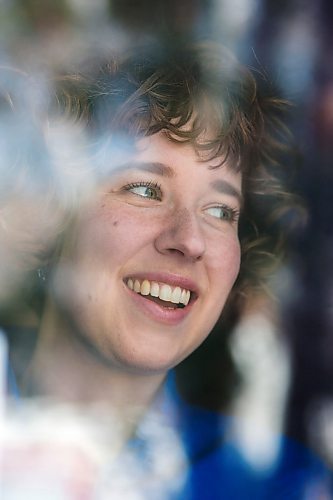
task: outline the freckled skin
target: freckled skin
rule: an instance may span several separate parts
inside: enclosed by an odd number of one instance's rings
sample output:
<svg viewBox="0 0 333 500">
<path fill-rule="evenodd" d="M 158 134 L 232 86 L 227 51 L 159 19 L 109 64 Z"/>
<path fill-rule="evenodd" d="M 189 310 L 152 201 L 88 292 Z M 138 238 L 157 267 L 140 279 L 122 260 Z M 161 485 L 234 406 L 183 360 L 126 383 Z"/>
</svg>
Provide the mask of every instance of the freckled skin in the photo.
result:
<svg viewBox="0 0 333 500">
<path fill-rule="evenodd" d="M 210 207 L 218 203 L 236 204 L 235 200 L 229 195 L 212 192 L 211 181 L 222 179 L 227 181 L 237 189 L 241 190 L 241 176 L 226 167 L 211 169 L 201 161 L 190 146 L 177 145 L 158 134 L 139 141 L 134 161 L 167 163 L 175 173 L 172 178 L 158 178 L 155 174 L 144 172 L 125 172 L 96 193 L 96 200 L 80 214 L 75 239 L 64 251 L 60 260 L 59 270 L 55 277 L 55 294 L 58 306 L 66 310 L 72 322 L 82 335 L 116 367 L 141 373 L 152 372 L 163 373 L 189 355 L 207 336 L 218 318 L 239 271 L 240 259 L 240 249 L 237 231 L 237 223 L 222 221 L 211 214 Z M 198 286 L 200 293 L 190 312 L 181 323 L 174 326 L 162 324 L 146 316 L 133 302 L 124 283 L 124 277 L 144 272 L 168 272 L 191 278 Z M 128 182 L 157 181 L 163 194 L 162 200 L 149 200 L 123 188 Z"/>
</svg>

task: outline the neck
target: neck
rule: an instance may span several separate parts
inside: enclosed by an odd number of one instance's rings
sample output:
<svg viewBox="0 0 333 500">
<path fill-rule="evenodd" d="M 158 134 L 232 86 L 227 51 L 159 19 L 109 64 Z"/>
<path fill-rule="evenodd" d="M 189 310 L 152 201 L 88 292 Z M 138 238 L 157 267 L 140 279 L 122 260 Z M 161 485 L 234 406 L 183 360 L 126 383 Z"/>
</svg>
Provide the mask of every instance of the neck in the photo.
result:
<svg viewBox="0 0 333 500">
<path fill-rule="evenodd" d="M 27 371 L 27 375 L 23 390 L 32 395 L 51 398 L 56 401 L 67 402 L 75 404 L 90 404 L 105 403 L 113 412 L 117 412 L 140 416 L 142 411 L 149 405 L 162 383 L 165 375 L 160 373 L 149 374 L 129 371 L 106 361 L 89 347 L 89 346 L 79 335 L 74 332 L 72 327 L 56 309 L 53 304 L 49 304 L 43 316 L 39 333 L 39 338 L 34 356 Z"/>
</svg>

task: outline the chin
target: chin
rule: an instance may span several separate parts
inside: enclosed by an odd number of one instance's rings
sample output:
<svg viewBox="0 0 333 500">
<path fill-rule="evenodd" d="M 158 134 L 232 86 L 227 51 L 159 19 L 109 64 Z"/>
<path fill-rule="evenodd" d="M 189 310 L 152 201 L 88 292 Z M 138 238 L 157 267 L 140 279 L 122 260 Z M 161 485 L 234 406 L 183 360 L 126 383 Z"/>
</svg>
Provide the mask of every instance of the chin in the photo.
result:
<svg viewBox="0 0 333 500">
<path fill-rule="evenodd" d="M 175 358 L 171 356 L 161 355 L 161 352 L 158 353 L 151 351 L 150 352 L 140 353 L 129 353 L 116 356 L 117 365 L 127 371 L 138 374 L 164 374 L 166 373 L 180 362 L 184 358 Z"/>
</svg>

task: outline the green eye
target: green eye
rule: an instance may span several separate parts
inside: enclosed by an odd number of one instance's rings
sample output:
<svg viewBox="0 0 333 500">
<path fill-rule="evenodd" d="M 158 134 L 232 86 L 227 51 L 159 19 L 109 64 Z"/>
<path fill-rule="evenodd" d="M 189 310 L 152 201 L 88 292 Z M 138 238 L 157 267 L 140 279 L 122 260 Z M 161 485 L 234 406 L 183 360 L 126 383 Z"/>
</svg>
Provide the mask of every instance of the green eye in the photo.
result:
<svg viewBox="0 0 333 500">
<path fill-rule="evenodd" d="M 210 207 L 207 209 L 207 213 L 212 216 L 216 218 L 221 220 L 233 222 L 237 220 L 238 218 L 238 211 L 230 207 L 223 205 L 219 206 Z"/>
<path fill-rule="evenodd" d="M 162 197 L 162 192 L 160 187 L 157 183 L 147 182 L 139 182 L 133 183 L 127 185 L 124 189 L 131 192 L 136 195 L 141 197 L 153 200 L 161 201 Z"/>
</svg>

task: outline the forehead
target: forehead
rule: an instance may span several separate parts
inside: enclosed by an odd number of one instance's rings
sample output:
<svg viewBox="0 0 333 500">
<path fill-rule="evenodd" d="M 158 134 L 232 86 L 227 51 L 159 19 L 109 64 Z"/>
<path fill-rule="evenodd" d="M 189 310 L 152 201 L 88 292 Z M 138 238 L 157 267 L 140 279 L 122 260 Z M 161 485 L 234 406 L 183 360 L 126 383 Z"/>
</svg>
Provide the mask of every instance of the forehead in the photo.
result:
<svg viewBox="0 0 333 500">
<path fill-rule="evenodd" d="M 183 189 L 195 191 L 209 187 L 218 192 L 234 197 L 242 206 L 242 177 L 240 172 L 227 162 L 221 165 L 221 158 L 209 159 L 208 155 L 197 151 L 191 144 L 176 142 L 169 139 L 164 133 L 160 133 L 137 140 L 134 148 L 119 161 L 114 163 L 113 175 L 122 175 L 130 171 L 141 171 L 149 178 L 150 174 L 179 182 Z"/>
<path fill-rule="evenodd" d="M 238 186 L 241 181 L 241 174 L 237 166 L 227 161 L 223 162 L 224 158 L 218 157 L 212 159 L 209 152 L 199 151 L 193 147 L 190 143 L 183 143 L 169 139 L 166 135 L 160 132 L 160 133 L 147 137 L 141 139 L 136 142 L 135 152 L 133 158 L 137 162 L 141 163 L 150 162 L 163 164 L 164 168 L 162 174 L 168 176 L 175 176 L 179 170 L 191 172 L 194 167 L 198 167 L 198 172 L 201 176 L 205 174 L 212 178 L 227 177 Z"/>
</svg>

